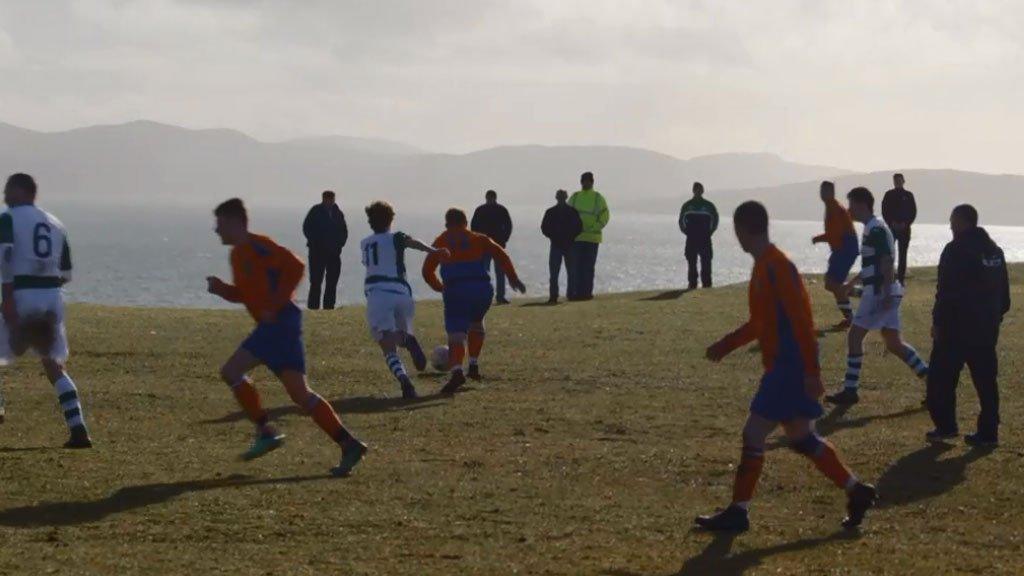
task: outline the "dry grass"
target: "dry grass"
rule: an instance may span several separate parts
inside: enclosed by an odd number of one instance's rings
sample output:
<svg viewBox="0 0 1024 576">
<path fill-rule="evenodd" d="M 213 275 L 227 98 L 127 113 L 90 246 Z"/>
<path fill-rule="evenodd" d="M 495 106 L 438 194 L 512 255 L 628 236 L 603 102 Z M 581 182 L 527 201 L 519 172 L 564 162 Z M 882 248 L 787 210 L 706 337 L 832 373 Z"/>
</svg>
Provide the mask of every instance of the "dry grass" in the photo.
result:
<svg viewBox="0 0 1024 576">
<path fill-rule="evenodd" d="M 923 386 L 872 337 L 865 366 L 862 403 L 844 414 L 832 413 L 822 425 L 861 477 L 877 482 L 885 499 L 859 535 L 839 531 L 844 498 L 803 460 L 785 449 L 772 450 L 752 513 L 755 529 L 733 540 L 690 531 L 692 517 L 727 502 L 740 429 L 759 369 L 759 355 L 743 350 L 716 367 L 701 359 L 705 345 L 740 322 L 745 312 L 744 291 L 736 287 L 681 295 L 622 294 L 575 306 L 510 306 L 493 311 L 483 367 L 489 379 L 451 400 L 431 396 L 411 405 L 394 399 L 397 389 L 365 330 L 361 308 L 307 315 L 307 342 L 313 386 L 340 408 L 344 418 L 372 447 L 371 454 L 350 480 L 325 477 L 338 453 L 264 372 L 256 376 L 289 441 L 285 448 L 249 465 L 236 460 L 251 432 L 215 371 L 250 326 L 243 313 L 72 306 L 72 374 L 80 383 L 97 448 L 86 453 L 61 451 L 64 431 L 53 394 L 35 364 L 25 362 L 3 374 L 9 421 L 0 428 L 0 573 L 461 574 L 859 574 L 1020 573 L 1024 568 L 1018 507 L 1023 501 L 1020 379 L 1024 334 L 1013 316 L 1002 343 L 1004 447 L 986 455 L 961 446 L 929 447 L 922 440 L 930 421 L 919 407 Z M 925 354 L 934 272 L 917 271 L 904 312 L 909 339 Z M 823 337 L 823 360 L 833 385 L 843 375 L 843 337 L 832 333 Z M 419 327 L 425 346 L 441 341 L 440 312 L 436 303 L 421 305 Z M 962 388 L 962 426 L 968 430 L 977 407 L 968 381 Z M 836 318 L 818 284 L 811 286 L 822 325 Z M 439 375 L 419 378 L 420 392 L 431 393 L 442 384 Z M 1022 271 L 1017 269 L 1015 295 L 1021 300 Z"/>
</svg>

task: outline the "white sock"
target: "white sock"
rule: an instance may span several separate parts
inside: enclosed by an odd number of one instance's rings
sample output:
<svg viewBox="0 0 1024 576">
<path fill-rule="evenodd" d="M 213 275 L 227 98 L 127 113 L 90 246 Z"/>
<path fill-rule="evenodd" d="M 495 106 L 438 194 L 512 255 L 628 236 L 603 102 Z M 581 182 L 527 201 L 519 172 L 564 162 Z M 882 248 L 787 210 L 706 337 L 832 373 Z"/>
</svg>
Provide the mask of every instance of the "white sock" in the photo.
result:
<svg viewBox="0 0 1024 576">
<path fill-rule="evenodd" d="M 68 375 L 64 374 L 55 384 L 56 393 L 66 422 L 69 428 L 84 425 L 84 420 L 76 386 Z"/>
<path fill-rule="evenodd" d="M 733 503 L 733 505 L 743 509 L 743 510 L 748 511 L 749 511 L 749 509 L 750 501 L 745 501 L 741 502 L 737 502 Z"/>
<path fill-rule="evenodd" d="M 855 475 L 851 474 L 844 488 L 846 492 L 850 492 L 855 487 L 859 484 L 859 479 Z"/>
</svg>

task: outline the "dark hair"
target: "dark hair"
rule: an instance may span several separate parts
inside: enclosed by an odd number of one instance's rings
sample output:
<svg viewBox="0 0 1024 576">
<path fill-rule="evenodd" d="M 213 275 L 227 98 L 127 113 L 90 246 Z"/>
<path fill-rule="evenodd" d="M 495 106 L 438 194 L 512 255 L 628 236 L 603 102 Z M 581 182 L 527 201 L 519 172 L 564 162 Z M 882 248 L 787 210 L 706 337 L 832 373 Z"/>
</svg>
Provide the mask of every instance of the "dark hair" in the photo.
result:
<svg viewBox="0 0 1024 576">
<path fill-rule="evenodd" d="M 447 210 L 445 216 L 445 221 L 446 227 L 462 227 L 466 226 L 468 222 L 466 214 L 462 209 L 452 207 Z"/>
<path fill-rule="evenodd" d="M 21 190 L 29 194 L 34 197 L 37 193 L 37 186 L 32 176 L 24 173 L 15 173 L 8 178 L 5 186 L 5 190 Z"/>
<path fill-rule="evenodd" d="M 827 190 L 834 193 L 835 189 L 835 185 L 832 181 L 824 180 L 821 184 L 820 188 L 823 190 Z"/>
<path fill-rule="evenodd" d="M 899 177 L 897 178 L 905 179 L 904 175 L 901 173 L 895 173 L 893 177 L 895 178 Z"/>
<path fill-rule="evenodd" d="M 594 177 L 592 173 L 592 172 L 587 171 L 589 172 L 584 172 L 581 176 L 581 181 L 584 180 L 588 180 L 593 181 Z"/>
<path fill-rule="evenodd" d="M 493 190 L 487 190 L 485 196 L 485 197 L 489 198 L 494 197 L 492 198 L 497 198 L 497 193 Z"/>
<path fill-rule="evenodd" d="M 325 190 L 322 194 L 323 199 L 324 198 L 335 198 L 335 194 L 333 191 L 329 190 Z"/>
<path fill-rule="evenodd" d="M 699 181 L 695 181 L 693 184 L 692 189 L 695 191 L 699 190 L 702 193 L 704 193 L 705 189 L 703 184 Z"/>
<path fill-rule="evenodd" d="M 751 234 L 766 234 L 768 230 L 768 214 L 764 205 L 756 201 L 746 201 L 737 207 L 734 213 L 733 219 L 736 226 Z"/>
<path fill-rule="evenodd" d="M 864 204 L 869 210 L 873 211 L 875 201 L 874 196 L 868 188 L 864 187 L 854 187 L 847 195 L 848 200 L 852 203 Z"/>
<path fill-rule="evenodd" d="M 964 221 L 974 227 L 978 226 L 979 216 L 976 208 L 969 204 L 962 204 L 955 207 L 952 212 L 952 215 Z"/>
<path fill-rule="evenodd" d="M 248 219 L 247 210 L 242 200 L 238 198 L 233 198 L 223 202 L 214 209 L 214 216 L 221 218 L 230 218 L 239 219 L 248 224 Z"/>
<path fill-rule="evenodd" d="M 369 224 L 375 233 L 381 233 L 387 230 L 393 221 L 395 213 L 393 208 L 387 201 L 375 201 L 366 207 L 365 211 L 369 221 Z"/>
</svg>

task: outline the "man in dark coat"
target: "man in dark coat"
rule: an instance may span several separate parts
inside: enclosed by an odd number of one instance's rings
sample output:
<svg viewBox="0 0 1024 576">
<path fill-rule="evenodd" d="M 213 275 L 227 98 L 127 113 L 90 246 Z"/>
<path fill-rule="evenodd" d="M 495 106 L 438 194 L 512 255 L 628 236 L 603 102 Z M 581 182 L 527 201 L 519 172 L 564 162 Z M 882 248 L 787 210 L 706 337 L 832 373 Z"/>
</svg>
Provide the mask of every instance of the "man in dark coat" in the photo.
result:
<svg viewBox="0 0 1024 576">
<path fill-rule="evenodd" d="M 1003 252 L 978 224 L 978 213 L 972 206 L 964 204 L 955 208 L 950 219 L 953 239 L 943 250 L 939 264 L 936 298 L 933 310 L 933 342 L 927 393 L 927 405 L 936 428 L 927 434 L 928 440 L 939 441 L 955 437 L 958 433 L 956 414 L 956 389 L 960 374 L 965 364 L 969 367 L 981 406 L 976 433 L 965 437 L 968 444 L 981 447 L 994 447 L 998 441 L 999 410 L 997 345 L 1001 322 L 1010 308 L 1010 293 L 1007 268 Z"/>
<path fill-rule="evenodd" d="M 541 226 L 543 235 L 550 240 L 549 264 L 550 292 L 549 304 L 557 304 L 559 297 L 559 274 L 564 261 L 567 275 L 570 273 L 569 259 L 572 252 L 572 246 L 575 239 L 582 231 L 583 224 L 578 212 L 567 203 L 568 193 L 564 190 L 558 190 L 556 194 L 557 204 L 546 211 Z"/>
<path fill-rule="evenodd" d="M 488 236 L 504 249 L 511 236 L 513 228 L 512 220 L 508 211 L 505 207 L 497 202 L 497 193 L 493 190 L 488 190 L 485 195 L 485 204 L 479 206 L 475 211 L 471 221 L 471 230 Z M 495 265 L 495 300 L 498 305 L 510 303 L 506 298 L 506 276 L 500 266 Z M 488 268 L 492 265 L 489 257 L 486 264 Z"/>
<path fill-rule="evenodd" d="M 898 256 L 897 279 L 904 286 L 907 266 L 907 257 L 911 235 L 911 227 L 917 217 L 917 207 L 913 193 L 903 187 L 905 180 L 902 174 L 898 173 L 893 176 L 894 188 L 884 194 L 882 205 L 882 218 L 893 234 L 897 247 Z"/>
<path fill-rule="evenodd" d="M 712 284 L 712 266 L 713 252 L 712 237 L 719 225 L 719 217 L 715 205 L 704 198 L 704 188 L 702 183 L 694 182 L 692 188 L 693 197 L 682 205 L 679 218 L 679 227 L 686 237 L 685 252 L 688 268 L 688 289 L 692 290 L 697 288 L 698 276 L 698 259 L 700 264 L 699 277 L 704 288 L 710 288 Z"/>
<path fill-rule="evenodd" d="M 323 309 L 331 309 L 335 308 L 337 287 L 341 269 L 341 252 L 347 241 L 348 231 L 344 215 L 335 202 L 335 195 L 333 191 L 325 191 L 322 195 L 322 203 L 312 206 L 303 222 L 303 231 L 309 250 L 309 265 L 310 283 L 307 304 L 310 310 L 319 309 L 321 304 L 321 289 L 323 286 Z M 326 286 L 323 285 L 326 276 Z"/>
</svg>

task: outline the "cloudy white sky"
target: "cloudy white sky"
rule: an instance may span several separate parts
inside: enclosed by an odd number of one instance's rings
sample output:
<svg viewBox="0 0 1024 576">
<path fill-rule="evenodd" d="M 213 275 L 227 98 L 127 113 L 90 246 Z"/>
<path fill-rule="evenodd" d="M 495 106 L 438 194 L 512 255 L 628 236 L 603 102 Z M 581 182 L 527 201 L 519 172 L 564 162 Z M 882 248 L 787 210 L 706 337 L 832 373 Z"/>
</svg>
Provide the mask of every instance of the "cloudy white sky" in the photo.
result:
<svg viewBox="0 0 1024 576">
<path fill-rule="evenodd" d="M 0 0 L 0 121 L 35 129 L 52 130 L 145 118 L 191 127 L 232 127 L 268 141 L 323 133 L 390 138 L 438 151 L 461 152 L 502 144 L 621 144 L 654 149 L 682 157 L 729 151 L 769 151 L 797 160 L 861 169 L 940 167 L 1023 173 L 1024 93 L 1024 3 L 1013 0 L 774 0 L 770 1 L 447 0 Z"/>
</svg>

